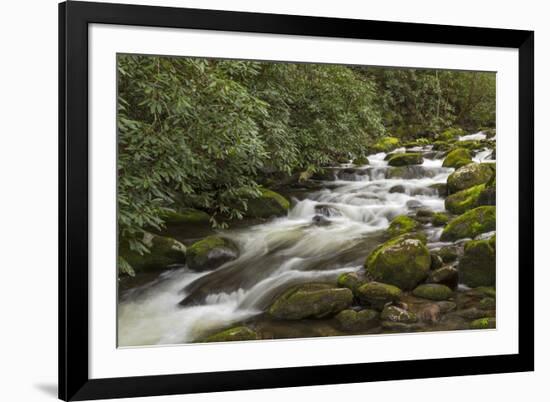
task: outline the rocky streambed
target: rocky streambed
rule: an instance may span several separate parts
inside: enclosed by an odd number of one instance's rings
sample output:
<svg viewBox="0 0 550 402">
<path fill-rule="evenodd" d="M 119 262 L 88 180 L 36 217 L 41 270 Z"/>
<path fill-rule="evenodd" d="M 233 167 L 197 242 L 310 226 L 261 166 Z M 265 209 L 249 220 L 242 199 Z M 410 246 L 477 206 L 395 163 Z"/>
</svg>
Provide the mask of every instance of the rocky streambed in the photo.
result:
<svg viewBox="0 0 550 402">
<path fill-rule="evenodd" d="M 169 224 L 165 233 L 147 235 L 152 253 L 145 258 L 121 251 L 138 270 L 137 278 L 119 283 L 118 346 L 266 339 L 446 330 L 495 328 L 496 173 L 494 132 L 488 131 L 464 136 L 455 135 L 439 141 L 422 139 L 406 144 L 386 139 L 373 147 L 373 153 L 365 159 L 349 161 L 312 175 L 305 175 L 298 181 L 275 192 L 267 189 L 250 207 L 251 218 L 226 230 L 215 232 L 208 228 L 206 214 L 193 210 L 182 210 L 166 219 Z"/>
</svg>

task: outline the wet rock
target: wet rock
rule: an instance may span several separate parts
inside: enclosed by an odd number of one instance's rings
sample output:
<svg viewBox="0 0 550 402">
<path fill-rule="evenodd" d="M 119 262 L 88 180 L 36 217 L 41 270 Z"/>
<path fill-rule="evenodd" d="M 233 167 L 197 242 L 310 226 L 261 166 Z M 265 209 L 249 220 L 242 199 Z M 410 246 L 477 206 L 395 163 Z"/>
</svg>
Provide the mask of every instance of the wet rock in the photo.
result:
<svg viewBox="0 0 550 402">
<path fill-rule="evenodd" d="M 187 258 L 186 248 L 183 244 L 172 238 L 168 237 L 155 235 L 145 232 L 141 241 L 148 247 L 149 252 L 141 254 L 130 249 L 126 242 L 121 242 L 119 250 L 119 255 L 132 267 L 135 272 L 145 272 L 161 270 L 165 270 L 169 265 L 178 264 L 184 264 Z"/>
<path fill-rule="evenodd" d="M 336 174 L 337 170 L 330 168 L 323 168 L 311 174 L 311 179 L 315 180 L 328 181 L 334 181 L 335 179 Z"/>
<path fill-rule="evenodd" d="M 401 289 L 395 286 L 378 282 L 368 282 L 356 288 L 356 294 L 360 301 L 375 308 L 379 309 L 383 308 L 386 303 L 390 302 L 397 301 L 402 294 Z"/>
<path fill-rule="evenodd" d="M 374 280 L 394 285 L 404 290 L 408 290 L 412 289 L 419 283 L 425 279 L 429 271 L 431 261 L 430 254 L 423 241 L 417 238 L 411 238 L 406 235 L 402 235 L 394 239 L 387 241 L 372 251 L 365 262 L 365 267 L 367 272 Z"/>
<path fill-rule="evenodd" d="M 427 281 L 428 283 L 432 283 L 444 285 L 454 290 L 458 285 L 459 279 L 459 273 L 457 269 L 450 265 L 449 265 L 436 269 L 429 273 Z"/>
<path fill-rule="evenodd" d="M 297 320 L 309 317 L 320 318 L 335 314 L 349 307 L 353 300 L 353 296 L 352 291 L 346 288 L 334 288 L 329 285 L 323 284 L 307 284 L 294 287 L 288 290 L 276 299 L 269 309 L 269 314 L 275 318 L 289 320 Z"/>
<path fill-rule="evenodd" d="M 316 213 L 326 217 L 331 217 L 340 216 L 343 214 L 335 207 L 330 205 L 324 204 L 319 204 L 314 207 L 314 210 Z"/>
<path fill-rule="evenodd" d="M 414 296 L 426 299 L 438 301 L 447 300 L 452 297 L 453 293 L 451 289 L 444 285 L 431 283 L 433 284 L 424 284 L 420 285 L 413 290 L 413 294 Z"/>
<path fill-rule="evenodd" d="M 445 313 L 451 312 L 455 310 L 457 306 L 456 303 L 448 301 L 440 301 L 436 303 L 439 307 L 442 314 L 447 314 Z"/>
<path fill-rule="evenodd" d="M 255 340 L 259 339 L 258 334 L 251 329 L 245 326 L 238 326 L 226 330 L 212 335 L 206 338 L 203 342 L 217 342 L 240 341 Z"/>
<path fill-rule="evenodd" d="M 460 247 L 451 245 L 452 246 L 446 246 L 442 247 L 438 250 L 436 252 L 437 255 L 440 256 L 444 263 L 449 263 L 455 261 L 462 253 L 462 251 Z"/>
<path fill-rule="evenodd" d="M 496 291 L 495 287 L 485 286 L 479 286 L 481 287 L 476 287 L 474 290 L 488 297 L 495 298 L 496 298 Z"/>
<path fill-rule="evenodd" d="M 369 329 L 374 327 L 378 325 L 378 312 L 374 310 L 367 309 L 356 311 L 348 309 L 342 311 L 335 316 L 335 318 L 339 323 L 341 327 L 345 330 L 352 331 L 359 331 Z"/>
<path fill-rule="evenodd" d="M 418 306 L 416 312 L 417 318 L 421 321 L 434 323 L 439 321 L 441 316 L 441 310 L 440 306 L 434 303 L 428 303 Z"/>
<path fill-rule="evenodd" d="M 359 157 L 353 160 L 353 164 L 359 166 L 366 165 L 370 164 L 370 162 L 367 157 Z"/>
<path fill-rule="evenodd" d="M 248 200 L 248 209 L 246 213 L 247 216 L 257 218 L 269 218 L 275 216 L 281 216 L 286 214 L 290 207 L 289 201 L 281 195 L 269 189 L 262 188 L 260 197 Z"/>
<path fill-rule="evenodd" d="M 173 210 L 166 210 L 161 214 L 161 218 L 169 225 L 184 225 L 188 224 L 193 225 L 198 225 L 200 224 L 205 225 L 209 225 L 210 216 L 205 212 L 196 209 L 190 208 L 181 208 Z"/>
<path fill-rule="evenodd" d="M 439 196 L 443 197 L 447 196 L 448 192 L 446 183 L 436 183 L 431 185 L 430 184 L 430 188 L 434 189 Z"/>
<path fill-rule="evenodd" d="M 424 160 L 421 153 L 399 153 L 393 155 L 388 161 L 388 166 L 399 166 L 418 165 L 422 164 Z"/>
<path fill-rule="evenodd" d="M 461 281 L 468 286 L 472 287 L 485 286 L 490 286 L 495 284 L 496 272 L 496 236 L 488 240 L 474 240 L 466 243 L 464 249 L 464 255 L 459 264 L 459 268 Z"/>
<path fill-rule="evenodd" d="M 492 329 L 496 328 L 496 319 L 493 317 L 483 317 L 485 318 L 480 318 L 475 320 L 470 323 L 470 329 Z"/>
<path fill-rule="evenodd" d="M 340 275 L 337 280 L 337 283 L 339 287 L 347 288 L 351 290 L 355 295 L 358 288 L 366 282 L 366 278 L 359 273 L 355 272 L 348 273 L 344 273 Z"/>
<path fill-rule="evenodd" d="M 419 208 L 416 212 L 416 217 L 427 218 L 433 217 L 434 213 L 431 209 L 427 208 Z"/>
<path fill-rule="evenodd" d="M 462 190 L 448 196 L 445 201 L 445 208 L 449 211 L 454 214 L 461 214 L 480 205 L 479 200 L 481 195 L 485 189 L 485 184 L 479 184 L 481 185 L 474 186 L 464 190 Z"/>
<path fill-rule="evenodd" d="M 439 255 L 432 253 L 431 256 L 431 264 L 430 266 L 431 270 L 435 270 L 442 267 L 443 265 L 443 261 L 441 257 Z"/>
<path fill-rule="evenodd" d="M 432 170 L 426 169 L 420 165 L 411 165 L 409 166 L 392 167 L 386 170 L 386 178 L 390 179 L 394 179 L 401 178 L 406 180 L 417 179 L 425 177 L 434 177 L 436 173 Z"/>
<path fill-rule="evenodd" d="M 493 174 L 493 169 L 489 164 L 483 163 L 484 164 L 476 163 L 471 163 L 458 169 L 449 176 L 447 180 L 447 186 L 450 194 L 478 185 L 483 184 L 490 180 Z"/>
<path fill-rule="evenodd" d="M 406 203 L 407 208 L 414 210 L 419 209 L 424 207 L 424 206 L 420 201 L 413 199 L 409 200 Z"/>
<path fill-rule="evenodd" d="M 469 150 L 462 148 L 456 148 L 448 153 L 448 154 L 444 160 L 442 166 L 444 167 L 448 167 L 457 169 L 468 164 L 472 162 L 470 152 Z"/>
<path fill-rule="evenodd" d="M 400 235 L 418 230 L 421 226 L 417 221 L 405 215 L 401 215 L 394 218 L 391 222 L 387 230 L 390 237 L 395 237 Z"/>
<path fill-rule="evenodd" d="M 322 215 L 314 215 L 312 219 L 312 222 L 317 226 L 326 226 L 331 224 L 329 223 L 331 223 L 329 219 Z"/>
<path fill-rule="evenodd" d="M 479 301 L 479 306 L 481 309 L 488 310 L 495 309 L 496 305 L 496 302 L 494 298 L 490 297 L 485 297 Z"/>
<path fill-rule="evenodd" d="M 187 264 L 190 269 L 197 271 L 203 271 L 215 269 L 224 264 L 237 258 L 239 253 L 236 245 L 231 240 L 217 236 L 210 236 L 195 243 L 188 248 L 187 253 Z"/>
<path fill-rule="evenodd" d="M 493 230 L 496 228 L 496 208 L 493 206 L 483 206 L 467 211 L 467 212 L 452 220 L 446 225 L 442 233 L 441 238 L 442 241 L 454 241 L 465 238 L 473 238 L 479 234 Z"/>
<path fill-rule="evenodd" d="M 399 139 L 394 137 L 388 137 L 390 136 L 379 139 L 372 147 L 371 146 L 373 152 L 388 152 L 398 147 L 400 143 Z"/>
<path fill-rule="evenodd" d="M 402 185 L 396 185 L 392 187 L 391 187 L 389 191 L 391 193 L 405 193 L 406 191 L 405 187 Z"/>
<path fill-rule="evenodd" d="M 432 225 L 438 227 L 444 226 L 448 223 L 449 219 L 448 215 L 444 213 L 434 213 L 431 220 Z"/>
<path fill-rule="evenodd" d="M 496 205 L 496 171 L 491 178 L 485 185 L 482 191 L 481 191 L 477 200 L 478 205 Z"/>
<path fill-rule="evenodd" d="M 383 310 L 380 316 L 381 320 L 386 321 L 404 323 L 414 323 L 418 321 L 416 314 L 399 307 L 395 306 L 386 306 Z"/>
<path fill-rule="evenodd" d="M 358 175 L 359 176 L 364 176 L 369 174 L 369 170 L 367 169 L 349 168 L 348 168 L 340 170 L 337 174 L 337 177 L 342 180 L 355 181 Z"/>
<path fill-rule="evenodd" d="M 465 133 L 463 129 L 458 127 L 450 127 L 445 130 L 437 135 L 438 140 L 443 141 L 451 141 L 456 140 L 459 136 L 463 136 Z"/>
<path fill-rule="evenodd" d="M 389 331 L 402 333 L 419 331 L 423 329 L 423 326 L 418 323 L 410 323 L 412 324 L 400 322 L 387 321 L 383 321 L 381 324 L 383 329 Z"/>
</svg>

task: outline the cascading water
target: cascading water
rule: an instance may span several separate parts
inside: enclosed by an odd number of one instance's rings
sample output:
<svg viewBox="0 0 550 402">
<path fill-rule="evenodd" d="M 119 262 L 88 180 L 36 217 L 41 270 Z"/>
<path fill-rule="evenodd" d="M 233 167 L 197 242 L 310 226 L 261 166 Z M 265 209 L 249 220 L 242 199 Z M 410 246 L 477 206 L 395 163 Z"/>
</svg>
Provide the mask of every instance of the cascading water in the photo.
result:
<svg viewBox="0 0 550 402">
<path fill-rule="evenodd" d="M 355 166 L 346 164 L 334 169 L 334 181 L 322 182 L 321 189 L 308 193 L 304 199 L 295 201 L 287 216 L 249 227 L 224 231 L 222 235 L 232 239 L 240 248 L 240 257 L 211 272 L 195 273 L 185 267 L 167 272 L 153 283 L 124 293 L 119 304 L 119 346 L 185 343 L 199 339 L 207 333 L 261 315 L 267 308 L 275 296 L 288 287 L 299 283 L 335 281 L 340 273 L 360 270 L 365 258 L 374 247 L 381 243 L 383 232 L 395 216 L 411 213 L 422 205 L 434 211 L 444 211 L 444 200 L 432 185 L 444 183 L 453 169 L 442 168 L 442 159 L 434 159 L 435 154 L 428 145 L 417 150 L 425 154 L 424 164 L 399 168 L 390 168 L 385 160 L 386 153 L 369 155 L 369 166 Z M 429 240 L 437 243 L 441 229 L 427 229 Z M 476 157 L 485 161 L 489 154 L 481 152 Z M 404 152 L 403 148 L 393 152 Z"/>
</svg>

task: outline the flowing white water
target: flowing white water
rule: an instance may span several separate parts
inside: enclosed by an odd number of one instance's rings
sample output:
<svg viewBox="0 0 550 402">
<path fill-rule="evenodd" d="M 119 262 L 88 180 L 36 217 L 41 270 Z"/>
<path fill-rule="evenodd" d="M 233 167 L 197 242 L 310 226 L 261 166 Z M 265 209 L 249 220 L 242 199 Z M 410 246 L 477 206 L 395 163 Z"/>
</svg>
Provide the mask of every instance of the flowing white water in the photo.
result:
<svg viewBox="0 0 550 402">
<path fill-rule="evenodd" d="M 476 133 L 462 136 L 460 136 L 458 140 L 461 141 L 480 140 L 485 140 L 487 137 L 485 133 L 481 131 Z"/>
<path fill-rule="evenodd" d="M 225 231 L 221 234 L 232 239 L 240 248 L 240 257 L 208 273 L 194 273 L 185 268 L 167 272 L 157 282 L 124 295 L 119 305 L 119 346 L 184 343 L 196 340 L 208 333 L 254 317 L 265 311 L 275 296 L 288 287 L 300 283 L 334 281 L 340 273 L 360 270 L 367 254 L 381 242 L 381 235 L 395 216 L 412 213 L 421 205 L 436 211 L 444 210 L 444 202 L 432 185 L 445 182 L 452 169 L 442 168 L 442 160 L 425 159 L 422 165 L 406 167 L 395 174 L 396 169 L 387 166 L 385 152 L 369 156 L 370 165 L 351 168 L 347 165 L 335 170 L 336 180 L 322 183 L 325 188 L 309 193 L 304 200 L 295 200 L 288 216 L 246 228 Z M 428 229 L 429 240 L 437 241 L 442 229 Z M 420 151 L 429 151 L 431 147 L 425 147 Z"/>
</svg>

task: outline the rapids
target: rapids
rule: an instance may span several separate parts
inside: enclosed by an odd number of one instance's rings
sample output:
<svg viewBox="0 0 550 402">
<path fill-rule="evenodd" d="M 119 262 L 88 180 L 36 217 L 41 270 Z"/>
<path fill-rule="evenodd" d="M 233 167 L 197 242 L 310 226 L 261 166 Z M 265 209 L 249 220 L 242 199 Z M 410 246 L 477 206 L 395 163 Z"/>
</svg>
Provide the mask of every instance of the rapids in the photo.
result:
<svg viewBox="0 0 550 402">
<path fill-rule="evenodd" d="M 387 154 L 381 153 L 368 156 L 370 164 L 365 166 L 343 164 L 334 168 L 334 180 L 320 182 L 317 190 L 310 191 L 300 198 L 293 198 L 291 209 L 286 217 L 277 218 L 261 224 L 225 230 L 221 233 L 235 242 L 240 248 L 240 257 L 211 272 L 195 273 L 184 266 L 167 271 L 152 283 L 121 293 L 118 310 L 119 346 L 170 344 L 192 342 L 209 332 L 260 316 L 268 307 L 275 296 L 291 285 L 308 282 L 334 282 L 340 273 L 360 270 L 368 253 L 381 242 L 383 232 L 395 216 L 411 213 L 421 205 L 436 211 L 444 211 L 444 200 L 432 186 L 444 182 L 453 169 L 443 168 L 441 156 L 428 146 L 417 149 L 426 156 L 423 165 L 405 167 L 395 174 L 396 168 L 389 167 L 384 159 Z M 429 249 L 442 244 L 437 241 L 442 229 L 428 227 Z M 474 159 L 488 162 L 491 151 L 478 152 Z M 461 138 L 478 139 L 480 133 Z M 403 148 L 393 152 L 404 152 Z"/>
</svg>

